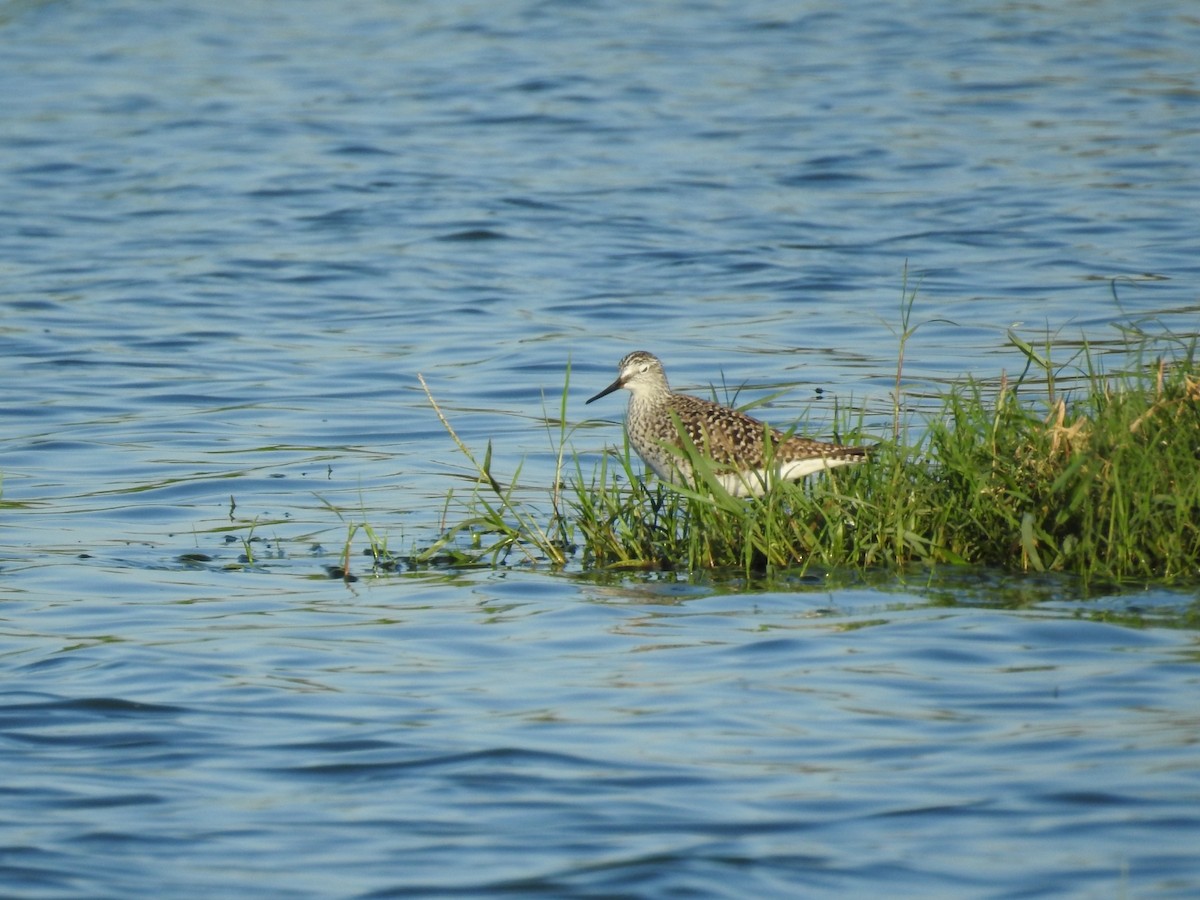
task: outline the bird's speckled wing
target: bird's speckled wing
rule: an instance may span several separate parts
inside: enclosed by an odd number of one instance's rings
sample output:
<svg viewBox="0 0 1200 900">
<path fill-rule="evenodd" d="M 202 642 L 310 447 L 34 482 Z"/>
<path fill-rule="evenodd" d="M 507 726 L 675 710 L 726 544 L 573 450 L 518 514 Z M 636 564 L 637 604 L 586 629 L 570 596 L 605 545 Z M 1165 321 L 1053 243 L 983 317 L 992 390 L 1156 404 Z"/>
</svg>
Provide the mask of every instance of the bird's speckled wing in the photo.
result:
<svg viewBox="0 0 1200 900">
<path fill-rule="evenodd" d="M 837 445 L 798 436 L 787 438 L 779 431 L 744 413 L 694 396 L 676 394 L 671 397 L 671 407 L 693 443 L 722 468 L 742 470 L 759 468 L 766 464 L 767 449 L 764 444 L 765 437 L 775 444 L 774 457 L 776 463 L 800 459 L 858 460 L 865 458 L 866 448 Z M 655 437 L 659 440 L 675 445 L 679 443 L 674 423 L 670 423 Z"/>
<path fill-rule="evenodd" d="M 671 397 L 671 409 L 678 417 L 694 445 L 721 466 L 741 469 L 758 467 L 764 464 L 764 435 L 770 433 L 773 441 L 781 441 L 782 435 L 774 429 L 768 431 L 764 423 L 736 410 L 690 395 L 676 394 Z M 662 440 L 678 446 L 678 435 L 672 424 L 658 436 Z"/>
</svg>

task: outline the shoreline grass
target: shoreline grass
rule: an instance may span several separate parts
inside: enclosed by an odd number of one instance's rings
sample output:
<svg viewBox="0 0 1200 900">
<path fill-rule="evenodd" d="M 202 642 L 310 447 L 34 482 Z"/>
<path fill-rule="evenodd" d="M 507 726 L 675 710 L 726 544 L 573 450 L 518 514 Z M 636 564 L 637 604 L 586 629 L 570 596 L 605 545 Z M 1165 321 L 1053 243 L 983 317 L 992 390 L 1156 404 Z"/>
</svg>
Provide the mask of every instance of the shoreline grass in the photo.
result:
<svg viewBox="0 0 1200 900">
<path fill-rule="evenodd" d="M 705 459 L 693 458 L 701 483 L 681 488 L 644 480 L 627 443 L 591 464 L 567 447 L 568 366 L 557 421 L 557 468 L 546 511 L 515 492 L 517 472 L 505 488 L 491 473 L 490 448 L 481 461 L 461 442 L 422 379 L 429 401 L 460 450 L 474 466 L 480 478 L 467 498 L 457 498 L 464 512 L 421 557 L 502 564 L 515 552 L 528 563 L 560 567 L 569 562 L 590 569 L 729 570 L 749 574 L 776 568 L 874 570 L 976 566 L 1019 572 L 1068 573 L 1088 581 L 1200 582 L 1200 383 L 1194 338 L 1159 341 L 1129 331 L 1131 368 L 1115 375 L 1101 372 L 1086 345 L 1064 364 L 1052 362 L 1052 343 L 1039 350 L 1012 333 L 1009 337 L 1025 371 L 993 388 L 969 379 L 942 394 L 938 411 L 922 415 L 921 429 L 904 419 L 899 365 L 892 438 L 879 443 L 868 462 L 794 483 L 777 483 L 761 498 L 733 498 L 705 473 Z M 872 443 L 861 417 L 842 411 L 833 425 L 843 441 Z M 899 350 L 916 329 L 909 326 L 910 297 Z"/>
</svg>

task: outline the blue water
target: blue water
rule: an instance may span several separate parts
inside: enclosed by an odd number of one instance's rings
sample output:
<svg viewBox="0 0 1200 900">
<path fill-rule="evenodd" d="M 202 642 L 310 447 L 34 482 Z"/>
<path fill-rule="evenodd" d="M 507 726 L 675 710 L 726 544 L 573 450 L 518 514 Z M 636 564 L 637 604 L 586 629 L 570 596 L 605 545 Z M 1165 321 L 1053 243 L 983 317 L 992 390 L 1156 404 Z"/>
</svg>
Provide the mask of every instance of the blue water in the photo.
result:
<svg viewBox="0 0 1200 900">
<path fill-rule="evenodd" d="M 431 542 L 467 469 L 418 386 L 422 372 L 460 436 L 538 501 L 555 475 L 554 420 L 568 365 L 570 446 L 590 459 L 619 440 L 620 398 L 582 407 L 632 348 L 657 352 L 678 388 L 786 392 L 759 411 L 785 427 L 804 415 L 817 435 L 837 404 L 866 409 L 868 430 L 890 428 L 902 288 L 918 288 L 903 374 L 912 391 L 1023 368 L 1006 335 L 1055 342 L 1063 362 L 1083 339 L 1105 366 L 1125 362 L 1123 329 L 1196 334 L 1200 195 L 1200 21 L 1189 3 L 910 3 L 300 2 L 281 4 L 0 3 L 0 714 L 0 895 L 27 897 L 527 895 L 562 896 L 1193 896 L 1200 891 L 1200 672 L 1193 591 L 1128 587 L 1087 598 L 1073 582 L 976 573 L 931 581 L 918 574 L 859 585 L 813 576 L 761 583 L 534 568 L 372 572 L 362 522 L 400 554 Z M 349 539 L 353 584 L 328 578 Z"/>
</svg>

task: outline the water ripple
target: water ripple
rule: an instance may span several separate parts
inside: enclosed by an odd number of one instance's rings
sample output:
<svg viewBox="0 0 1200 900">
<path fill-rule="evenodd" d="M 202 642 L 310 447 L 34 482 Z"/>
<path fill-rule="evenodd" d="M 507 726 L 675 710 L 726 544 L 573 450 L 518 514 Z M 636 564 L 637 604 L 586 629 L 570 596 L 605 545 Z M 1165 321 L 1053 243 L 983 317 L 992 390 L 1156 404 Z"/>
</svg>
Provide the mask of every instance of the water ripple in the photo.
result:
<svg viewBox="0 0 1200 900">
<path fill-rule="evenodd" d="M 1195 593 L 1117 585 L 1101 597 L 1068 579 L 968 571 L 850 586 L 816 575 L 749 581 L 526 570 L 373 572 L 362 525 L 401 557 L 429 542 L 474 482 L 416 382 L 422 372 L 459 434 L 538 504 L 556 475 L 555 437 L 567 367 L 566 426 L 585 463 L 619 440 L 618 408 L 582 408 L 635 345 L 661 354 L 678 388 L 773 393 L 770 419 L 821 426 L 835 403 L 868 410 L 868 428 L 889 429 L 903 274 L 918 292 L 904 373 L 916 396 L 971 374 L 990 381 L 1025 364 L 1006 342 L 1009 330 L 1120 366 L 1128 349 L 1115 325 L 1195 335 L 1200 102 L 1197 20 L 1185 3 L 998 6 L 946 2 L 908 11 L 855 2 L 807 12 L 757 0 L 737 5 L 301 2 L 290 4 L 9 4 L 0 14 L 7 127 L 0 148 L 0 253 L 4 261 L 0 531 L 3 798 L 0 894 L 35 896 L 317 896 L 544 894 L 555 896 L 1191 895 L 1197 892 L 1196 688 Z"/>
</svg>

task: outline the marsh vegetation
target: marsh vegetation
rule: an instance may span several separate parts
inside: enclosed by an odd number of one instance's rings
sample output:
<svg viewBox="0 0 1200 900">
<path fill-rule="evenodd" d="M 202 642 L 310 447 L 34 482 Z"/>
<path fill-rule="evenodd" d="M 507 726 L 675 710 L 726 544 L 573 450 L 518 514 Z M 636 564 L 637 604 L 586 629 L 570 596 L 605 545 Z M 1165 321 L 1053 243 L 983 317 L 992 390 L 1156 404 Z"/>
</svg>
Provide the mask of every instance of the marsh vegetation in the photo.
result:
<svg viewBox="0 0 1200 900">
<path fill-rule="evenodd" d="M 696 477 L 692 485 L 669 486 L 645 477 L 627 442 L 597 459 L 574 452 L 568 423 L 569 366 L 556 415 L 546 415 L 559 466 L 556 481 L 539 493 L 517 488 L 520 471 L 501 477 L 492 471 L 490 448 L 477 455 L 461 441 L 426 385 L 427 398 L 477 477 L 470 489 L 447 497 L 445 531 L 418 556 L 427 561 L 500 564 L 517 558 L 556 567 L 572 562 L 592 569 L 740 570 L 747 573 L 776 567 L 838 569 L 983 566 L 1025 572 L 1065 572 L 1089 579 L 1182 582 L 1200 580 L 1200 388 L 1195 339 L 1127 328 L 1120 372 L 1103 371 L 1099 357 L 1086 343 L 1069 348 L 1068 359 L 1054 359 L 1064 348 L 1050 339 L 1039 347 L 1009 333 L 1016 375 L 987 382 L 967 378 L 912 413 L 904 388 L 903 363 L 913 299 L 909 295 L 904 311 L 891 419 L 884 434 L 867 427 L 863 413 L 845 408 L 829 426 L 838 441 L 876 444 L 870 462 L 795 482 L 778 482 L 762 498 L 737 498 L 721 487 L 703 457 L 688 447 Z"/>
</svg>

